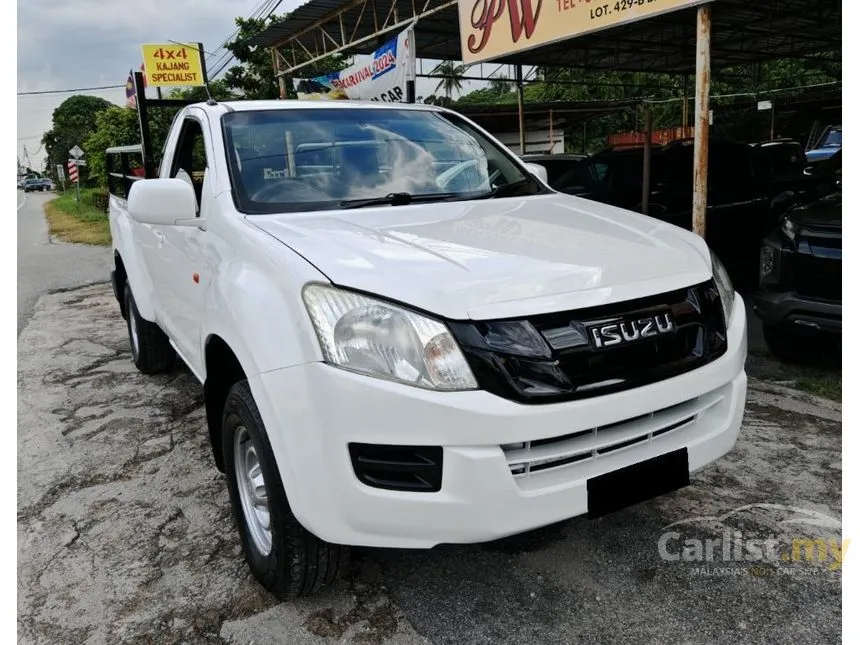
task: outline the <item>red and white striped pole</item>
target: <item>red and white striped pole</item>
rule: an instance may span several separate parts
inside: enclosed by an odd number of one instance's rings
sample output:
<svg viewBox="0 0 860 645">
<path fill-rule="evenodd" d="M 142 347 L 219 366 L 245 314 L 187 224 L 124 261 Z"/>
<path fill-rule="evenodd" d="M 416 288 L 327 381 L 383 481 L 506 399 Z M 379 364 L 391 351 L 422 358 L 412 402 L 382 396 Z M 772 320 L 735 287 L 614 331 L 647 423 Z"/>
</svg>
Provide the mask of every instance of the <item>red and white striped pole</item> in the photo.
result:
<svg viewBox="0 0 860 645">
<path fill-rule="evenodd" d="M 76 162 L 70 160 L 68 163 L 68 168 L 69 180 L 74 183 L 75 187 L 76 197 L 76 201 L 79 201 L 79 181 L 78 168 Z"/>
</svg>

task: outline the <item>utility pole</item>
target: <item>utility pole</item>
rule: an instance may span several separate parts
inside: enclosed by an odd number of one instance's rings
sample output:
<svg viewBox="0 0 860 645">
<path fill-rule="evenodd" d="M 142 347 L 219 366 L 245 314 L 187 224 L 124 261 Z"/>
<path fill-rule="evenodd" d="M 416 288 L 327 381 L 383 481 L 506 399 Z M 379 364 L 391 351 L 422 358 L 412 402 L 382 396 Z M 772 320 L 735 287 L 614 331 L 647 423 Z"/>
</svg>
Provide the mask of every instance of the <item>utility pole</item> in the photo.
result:
<svg viewBox="0 0 860 645">
<path fill-rule="evenodd" d="M 696 50 L 695 110 L 694 123 L 694 147 L 692 231 L 705 238 L 706 228 L 709 133 L 709 95 L 711 75 L 710 45 L 711 35 L 711 4 L 699 6 L 697 13 Z"/>
</svg>

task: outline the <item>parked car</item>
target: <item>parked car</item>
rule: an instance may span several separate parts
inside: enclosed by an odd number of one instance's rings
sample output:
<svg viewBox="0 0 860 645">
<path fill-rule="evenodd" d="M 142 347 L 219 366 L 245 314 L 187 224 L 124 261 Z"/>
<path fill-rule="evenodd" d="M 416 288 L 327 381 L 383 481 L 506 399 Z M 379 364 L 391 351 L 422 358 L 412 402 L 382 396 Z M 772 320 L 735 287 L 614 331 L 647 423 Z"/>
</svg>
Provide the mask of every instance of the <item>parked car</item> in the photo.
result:
<svg viewBox="0 0 860 645">
<path fill-rule="evenodd" d="M 841 149 L 842 143 L 842 125 L 834 125 L 826 128 L 813 149 L 806 151 L 806 156 L 808 163 L 815 164 L 830 158 L 834 153 Z"/>
<path fill-rule="evenodd" d="M 763 173 L 752 146 L 726 141 L 715 140 L 710 143 L 708 175 L 708 202 L 706 214 L 706 234 L 708 243 L 723 258 L 736 284 L 743 288 L 755 289 L 757 282 L 758 250 L 762 239 L 778 218 L 771 209 L 787 208 L 788 203 L 773 202 L 774 193 L 780 192 Z M 693 175 L 693 140 L 680 140 L 664 146 L 652 146 L 648 215 L 686 229 L 692 229 Z M 637 212 L 642 211 L 643 146 L 610 148 L 589 157 L 590 172 L 584 175 L 592 180 L 591 186 L 579 196 Z"/>
<path fill-rule="evenodd" d="M 47 178 L 30 178 L 23 181 L 23 188 L 24 192 L 45 191 L 51 190 L 52 186 L 51 180 Z"/>
<path fill-rule="evenodd" d="M 760 291 L 754 296 L 754 311 L 762 320 L 765 340 L 772 353 L 785 360 L 795 360 L 817 354 L 821 343 L 841 339 L 842 323 L 842 197 L 841 190 L 809 203 L 796 206 L 784 216 L 779 227 L 763 241 L 760 258 Z"/>
<path fill-rule="evenodd" d="M 313 592 L 332 581 L 343 559 L 343 545 L 416 548 L 491 540 L 585 514 L 595 518 L 689 484 L 689 475 L 732 449 L 739 431 L 746 397 L 746 310 L 720 262 L 700 237 L 652 218 L 552 191 L 537 179 L 544 170 L 525 163 L 477 125 L 453 111 L 428 105 L 360 104 L 290 101 L 210 102 L 182 108 L 168 133 L 159 177 L 132 182 L 127 200 L 110 199 L 114 291 L 127 326 L 133 362 L 144 373 L 167 371 L 179 356 L 202 384 L 214 462 L 224 473 L 248 567 L 262 585 L 280 598 Z"/>
</svg>

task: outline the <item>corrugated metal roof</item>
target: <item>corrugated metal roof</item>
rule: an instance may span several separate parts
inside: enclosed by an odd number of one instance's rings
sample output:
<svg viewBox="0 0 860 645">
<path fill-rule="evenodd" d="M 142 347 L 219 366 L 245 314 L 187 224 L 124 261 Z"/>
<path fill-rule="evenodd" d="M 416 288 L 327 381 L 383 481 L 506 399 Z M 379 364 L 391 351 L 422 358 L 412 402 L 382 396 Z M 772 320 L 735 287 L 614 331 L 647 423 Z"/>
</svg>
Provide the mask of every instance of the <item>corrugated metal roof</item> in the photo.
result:
<svg viewBox="0 0 860 645">
<path fill-rule="evenodd" d="M 828 50 L 840 50 L 842 38 L 841 0 L 718 0 L 713 3 L 712 30 L 712 67 L 716 68 L 783 57 L 795 57 Z M 575 67 L 592 69 L 692 73 L 695 68 L 695 9 L 686 9 L 498 59 L 492 62 L 530 65 Z M 340 33 L 339 13 L 348 31 L 355 30 L 354 41 L 378 33 L 370 11 L 361 12 L 361 3 L 354 0 L 312 0 L 298 8 L 284 22 L 273 25 L 250 40 L 249 44 L 267 47 L 280 46 L 319 20 L 329 20 L 329 33 L 337 40 Z M 416 49 L 419 58 L 460 60 L 458 11 L 455 6 L 421 20 L 416 27 Z M 319 30 L 309 30 L 297 39 L 311 51 L 322 51 Z M 395 0 L 400 20 L 413 15 L 413 0 Z M 369 53 L 390 36 L 384 34 L 349 53 Z M 390 4 L 380 0 L 377 5 L 377 25 Z M 442 5 L 441 0 L 431 0 L 430 7 Z"/>
</svg>

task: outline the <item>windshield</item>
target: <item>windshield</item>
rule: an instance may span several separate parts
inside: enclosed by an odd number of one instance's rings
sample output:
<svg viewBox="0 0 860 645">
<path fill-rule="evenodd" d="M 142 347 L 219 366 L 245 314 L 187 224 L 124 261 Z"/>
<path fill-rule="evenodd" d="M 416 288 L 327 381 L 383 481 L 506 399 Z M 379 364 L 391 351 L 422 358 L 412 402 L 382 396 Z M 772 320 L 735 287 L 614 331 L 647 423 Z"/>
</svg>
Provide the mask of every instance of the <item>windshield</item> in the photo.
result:
<svg viewBox="0 0 860 645">
<path fill-rule="evenodd" d="M 841 147 L 842 144 L 841 139 L 841 130 L 832 130 L 827 133 L 821 147 Z"/>
<path fill-rule="evenodd" d="M 514 194 L 532 194 L 545 191 L 538 182 L 522 171 L 509 155 L 460 118 L 432 111 L 362 108 L 322 108 L 316 109 L 237 111 L 223 116 L 228 158 L 237 206 L 245 213 L 266 213 L 334 209 L 364 200 L 385 202 L 386 197 L 395 194 L 425 201 L 453 200 L 493 194 L 500 187 L 518 188 Z"/>
</svg>

